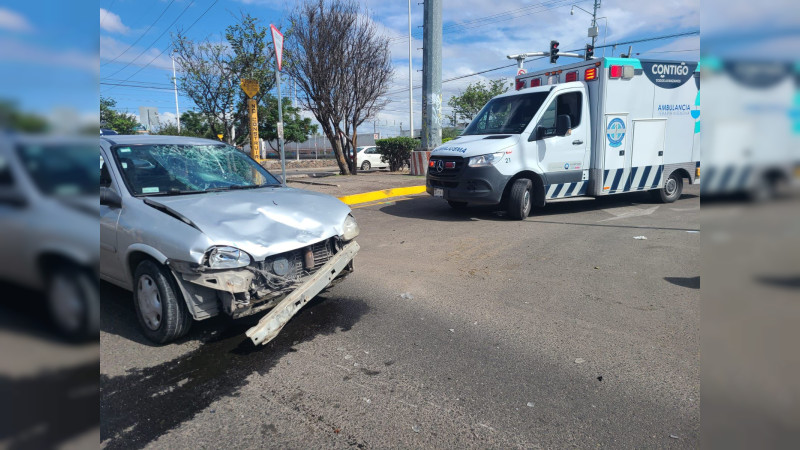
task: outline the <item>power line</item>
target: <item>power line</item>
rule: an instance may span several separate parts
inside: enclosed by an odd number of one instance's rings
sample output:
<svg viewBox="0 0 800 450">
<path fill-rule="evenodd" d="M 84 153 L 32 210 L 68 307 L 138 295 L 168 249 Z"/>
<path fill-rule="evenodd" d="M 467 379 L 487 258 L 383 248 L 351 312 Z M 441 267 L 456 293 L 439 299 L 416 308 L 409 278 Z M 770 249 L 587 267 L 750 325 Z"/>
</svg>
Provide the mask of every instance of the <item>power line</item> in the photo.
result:
<svg viewBox="0 0 800 450">
<path fill-rule="evenodd" d="M 124 81 L 127 82 L 143 70 L 149 66 L 158 58 L 168 49 L 172 47 L 172 42 L 167 47 L 154 57 L 145 65 L 125 79 Z M 188 31 L 217 4 L 218 0 L 214 0 L 212 4 L 191 24 L 187 27 L 185 31 Z M 109 90 L 114 88 L 112 86 Z"/>
<path fill-rule="evenodd" d="M 126 53 L 141 40 L 160 19 L 174 2 L 176 0 L 171 0 L 168 5 L 164 8 L 160 14 L 148 27 L 139 37 L 122 52 L 118 55 L 112 59 L 100 65 L 103 66 L 112 63 L 122 56 Z"/>
<path fill-rule="evenodd" d="M 192 0 L 184 9 L 173 21 L 150 45 L 137 55 L 134 59 L 127 63 L 121 68 L 109 75 L 109 77 L 113 76 L 130 66 L 133 62 L 137 60 L 145 53 L 153 47 L 164 35 L 185 13 L 193 4 L 195 0 Z"/>
</svg>

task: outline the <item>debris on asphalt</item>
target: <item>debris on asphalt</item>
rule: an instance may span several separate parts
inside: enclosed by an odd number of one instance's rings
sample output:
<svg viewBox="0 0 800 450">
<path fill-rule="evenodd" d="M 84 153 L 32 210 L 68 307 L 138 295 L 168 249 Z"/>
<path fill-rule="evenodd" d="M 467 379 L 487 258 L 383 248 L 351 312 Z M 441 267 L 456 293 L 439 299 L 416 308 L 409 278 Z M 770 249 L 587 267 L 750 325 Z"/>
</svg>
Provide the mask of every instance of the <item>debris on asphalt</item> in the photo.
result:
<svg viewBox="0 0 800 450">
<path fill-rule="evenodd" d="M 454 333 L 455 330 L 451 328 L 451 329 L 448 330 L 452 333 Z"/>
<path fill-rule="evenodd" d="M 639 240 L 647 240 L 647 237 L 645 236 L 635 236 L 634 239 Z"/>
<path fill-rule="evenodd" d="M 534 407 L 534 403 L 532 402 L 528 402 L 527 405 L 529 407 Z"/>
<path fill-rule="evenodd" d="M 601 269 L 597 266 L 594 266 L 595 271 L 596 270 L 597 270 Z"/>
<path fill-rule="evenodd" d="M 669 437 L 673 439 L 681 439 L 676 435 L 670 434 Z"/>
<path fill-rule="evenodd" d="M 603 380 L 603 376 L 598 376 L 597 379 L 598 381 L 602 382 Z"/>
<path fill-rule="evenodd" d="M 346 355 L 345 354 L 344 359 L 349 360 L 353 358 L 352 355 L 348 355 L 350 354 Z"/>
<path fill-rule="evenodd" d="M 413 300 L 414 298 L 414 297 L 410 292 L 407 292 L 400 294 L 400 297 L 407 300 Z"/>
<path fill-rule="evenodd" d="M 371 399 L 364 397 L 361 399 L 368 404 L 372 403 L 371 402 Z"/>
<path fill-rule="evenodd" d="M 413 431 L 417 433 L 419 433 L 421 431 L 421 427 L 417 425 L 413 425 L 412 428 Z"/>
<path fill-rule="evenodd" d="M 585 362 L 586 361 L 582 358 L 576 358 L 574 362 L 577 364 L 581 364 Z"/>
<path fill-rule="evenodd" d="M 691 233 L 693 234 L 700 233 L 700 231 L 696 230 L 688 230 L 687 233 Z"/>
</svg>

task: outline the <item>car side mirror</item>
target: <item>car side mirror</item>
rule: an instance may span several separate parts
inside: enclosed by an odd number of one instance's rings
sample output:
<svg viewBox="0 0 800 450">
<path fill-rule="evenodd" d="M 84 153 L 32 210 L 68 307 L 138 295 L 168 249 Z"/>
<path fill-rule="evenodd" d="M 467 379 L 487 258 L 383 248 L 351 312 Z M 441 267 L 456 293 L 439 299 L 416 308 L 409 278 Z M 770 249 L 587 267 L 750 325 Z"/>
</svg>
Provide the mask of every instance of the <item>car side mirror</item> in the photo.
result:
<svg viewBox="0 0 800 450">
<path fill-rule="evenodd" d="M 535 141 L 543 139 L 545 137 L 546 129 L 545 127 L 539 125 L 534 128 L 534 130 L 529 137 L 528 141 L 531 142 L 531 141 Z"/>
<path fill-rule="evenodd" d="M 2 189 L 0 192 L 0 204 L 3 204 L 15 207 L 23 207 L 27 205 L 27 199 L 23 194 L 18 191 L 14 189 Z"/>
<path fill-rule="evenodd" d="M 122 206 L 122 200 L 120 196 L 117 192 L 110 188 L 106 187 L 100 187 L 100 204 L 105 206 L 114 207 L 118 208 Z"/>
<path fill-rule="evenodd" d="M 563 114 L 557 116 L 556 127 L 556 135 L 561 136 L 565 136 L 572 127 L 570 115 Z"/>
</svg>

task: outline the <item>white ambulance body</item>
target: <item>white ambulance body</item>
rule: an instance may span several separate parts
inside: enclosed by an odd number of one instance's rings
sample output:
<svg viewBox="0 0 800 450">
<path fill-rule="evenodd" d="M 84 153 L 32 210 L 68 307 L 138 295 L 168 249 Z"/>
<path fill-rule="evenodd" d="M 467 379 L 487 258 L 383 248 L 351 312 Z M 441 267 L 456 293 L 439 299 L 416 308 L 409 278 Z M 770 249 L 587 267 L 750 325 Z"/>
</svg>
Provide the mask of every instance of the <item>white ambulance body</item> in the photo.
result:
<svg viewBox="0 0 800 450">
<path fill-rule="evenodd" d="M 680 196 L 684 179 L 694 184 L 699 173 L 699 75 L 696 62 L 652 61 L 623 58 L 599 58 L 517 76 L 516 90 L 493 98 L 481 111 L 459 137 L 437 148 L 431 153 L 426 180 L 428 194 L 446 199 L 454 208 L 469 204 L 502 204 L 513 219 L 525 218 L 533 206 L 544 206 L 547 201 L 578 196 L 599 196 L 638 191 L 653 191 L 662 201 L 671 202 Z"/>
<path fill-rule="evenodd" d="M 703 61 L 704 105 L 703 121 L 704 175 L 700 193 L 705 199 L 720 195 L 745 194 L 754 200 L 767 200 L 782 186 L 797 187 L 800 164 L 800 99 L 798 88 L 800 84 L 800 67 L 792 62 L 739 60 L 722 60 L 710 58 Z"/>
</svg>

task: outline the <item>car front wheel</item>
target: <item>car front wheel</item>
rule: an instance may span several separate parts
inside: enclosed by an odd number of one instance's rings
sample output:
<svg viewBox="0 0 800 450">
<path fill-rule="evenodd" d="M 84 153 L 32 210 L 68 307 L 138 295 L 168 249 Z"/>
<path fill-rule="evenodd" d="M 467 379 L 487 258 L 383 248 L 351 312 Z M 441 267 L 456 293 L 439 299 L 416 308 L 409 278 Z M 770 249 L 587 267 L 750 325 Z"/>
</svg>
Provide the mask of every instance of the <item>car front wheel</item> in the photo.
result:
<svg viewBox="0 0 800 450">
<path fill-rule="evenodd" d="M 176 340 L 187 333 L 192 322 L 192 318 L 171 274 L 167 269 L 153 261 L 145 260 L 138 265 L 135 272 L 133 291 L 134 303 L 138 320 L 143 333 L 148 339 L 158 344 L 163 344 Z"/>
<path fill-rule="evenodd" d="M 97 280 L 87 271 L 76 267 L 62 266 L 52 270 L 48 278 L 47 295 L 47 303 L 50 316 L 60 333 L 70 340 L 79 341 L 97 340 L 99 335 L 100 307 Z"/>
</svg>

